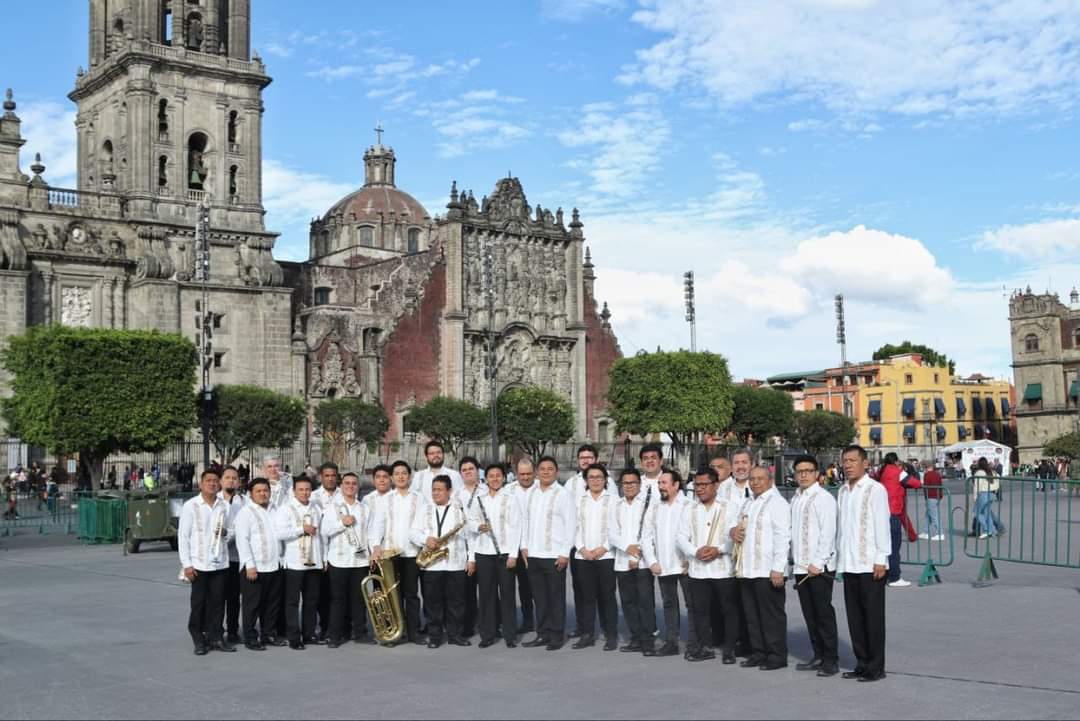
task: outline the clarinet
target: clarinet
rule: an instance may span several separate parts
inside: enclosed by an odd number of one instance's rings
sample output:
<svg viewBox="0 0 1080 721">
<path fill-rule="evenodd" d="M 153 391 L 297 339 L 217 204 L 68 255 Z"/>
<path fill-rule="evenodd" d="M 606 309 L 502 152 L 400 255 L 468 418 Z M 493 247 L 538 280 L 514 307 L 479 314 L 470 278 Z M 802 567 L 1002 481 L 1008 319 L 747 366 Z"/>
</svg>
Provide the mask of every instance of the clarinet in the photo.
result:
<svg viewBox="0 0 1080 721">
<path fill-rule="evenodd" d="M 484 523 L 489 526 L 489 534 L 493 543 L 496 555 L 501 555 L 501 553 L 493 526 L 492 526 L 485 508 L 480 498 L 477 496 L 476 501 L 481 512 Z"/>
<path fill-rule="evenodd" d="M 645 497 L 644 506 L 639 524 L 639 527 L 637 535 L 637 545 L 639 545 L 643 534 L 643 531 L 646 520 L 646 515 L 651 502 L 652 486 L 649 486 Z"/>
</svg>

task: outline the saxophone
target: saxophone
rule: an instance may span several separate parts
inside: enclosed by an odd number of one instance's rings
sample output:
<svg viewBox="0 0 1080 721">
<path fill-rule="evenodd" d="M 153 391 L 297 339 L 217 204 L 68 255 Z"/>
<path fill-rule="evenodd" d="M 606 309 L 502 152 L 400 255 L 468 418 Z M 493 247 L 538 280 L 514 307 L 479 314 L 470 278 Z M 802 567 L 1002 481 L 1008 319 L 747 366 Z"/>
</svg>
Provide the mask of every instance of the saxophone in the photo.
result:
<svg viewBox="0 0 1080 721">
<path fill-rule="evenodd" d="M 466 524 L 464 517 L 461 522 L 436 540 L 436 547 L 433 551 L 426 546 L 421 549 L 416 559 L 416 563 L 420 569 L 425 569 L 437 563 L 449 555 L 449 550 L 448 545 L 450 540 L 463 529 Z"/>
<path fill-rule="evenodd" d="M 354 526 L 345 526 L 345 533 L 347 542 L 355 548 L 354 555 L 359 556 L 363 556 L 364 552 L 361 546 L 359 537 L 358 537 L 354 522 Z M 342 502 L 338 507 L 339 520 L 343 520 L 345 516 L 350 515 L 347 506 Z"/>
</svg>

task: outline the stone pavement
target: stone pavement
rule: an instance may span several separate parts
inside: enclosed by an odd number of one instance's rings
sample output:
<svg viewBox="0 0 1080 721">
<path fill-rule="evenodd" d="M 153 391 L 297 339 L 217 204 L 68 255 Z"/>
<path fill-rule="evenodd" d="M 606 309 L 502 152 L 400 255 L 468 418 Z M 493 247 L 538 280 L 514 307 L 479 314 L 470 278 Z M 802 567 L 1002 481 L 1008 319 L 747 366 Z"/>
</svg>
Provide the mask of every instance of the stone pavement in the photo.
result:
<svg viewBox="0 0 1080 721">
<path fill-rule="evenodd" d="M 415 717 L 534 718 L 979 718 L 1069 718 L 1080 714 L 1078 619 L 1080 615 L 1080 571 L 999 563 L 1002 579 L 989 588 L 972 587 L 979 563 L 959 555 L 956 565 L 942 570 L 944 585 L 888 591 L 888 680 L 870 685 L 784 670 L 769 673 L 714 663 L 690 664 L 678 657 L 654 659 L 590 650 L 505 649 L 399 647 L 394 649 L 349 645 L 333 651 L 317 646 L 300 653 L 285 649 L 194 657 L 186 630 L 187 588 L 176 582 L 178 561 L 165 544 L 151 544 L 143 554 L 124 557 L 119 546 L 81 546 L 64 536 L 28 536 L 0 540 L 0 700 L 3 718 L 411 718 Z M 807 658 L 809 650 L 795 592 L 788 586 L 790 664 Z M 843 667 L 851 663 L 840 587 L 836 588 Z M 906 568 L 908 578 L 918 578 L 917 568 Z"/>
</svg>

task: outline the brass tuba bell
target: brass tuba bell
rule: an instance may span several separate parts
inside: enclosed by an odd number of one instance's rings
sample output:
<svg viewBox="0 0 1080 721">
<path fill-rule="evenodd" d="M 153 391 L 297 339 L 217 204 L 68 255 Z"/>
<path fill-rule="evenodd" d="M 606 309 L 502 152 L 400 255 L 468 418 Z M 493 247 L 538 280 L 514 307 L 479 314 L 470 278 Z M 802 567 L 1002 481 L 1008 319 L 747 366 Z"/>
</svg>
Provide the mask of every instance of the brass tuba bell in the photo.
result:
<svg viewBox="0 0 1080 721">
<path fill-rule="evenodd" d="M 375 637 L 380 643 L 387 644 L 393 643 L 400 639 L 404 631 L 404 622 L 393 559 L 401 552 L 395 549 L 384 552 L 381 559 L 373 565 L 372 572 L 361 581 L 361 591 L 372 625 Z M 378 569 L 373 568 L 377 564 Z"/>
</svg>

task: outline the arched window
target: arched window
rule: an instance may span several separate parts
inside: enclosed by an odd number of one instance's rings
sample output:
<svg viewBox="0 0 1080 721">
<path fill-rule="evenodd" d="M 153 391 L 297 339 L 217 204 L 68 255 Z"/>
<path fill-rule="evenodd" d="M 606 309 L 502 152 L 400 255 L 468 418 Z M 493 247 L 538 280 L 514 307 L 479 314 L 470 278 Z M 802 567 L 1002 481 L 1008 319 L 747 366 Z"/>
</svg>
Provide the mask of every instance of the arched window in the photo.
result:
<svg viewBox="0 0 1080 721">
<path fill-rule="evenodd" d="M 168 168 L 167 170 L 168 161 L 167 156 L 161 155 L 158 160 L 158 185 L 159 193 L 164 193 L 168 191 Z"/>
<path fill-rule="evenodd" d="M 110 140 L 105 140 L 102 147 L 102 161 L 105 170 L 111 172 L 113 164 L 113 145 Z"/>
<path fill-rule="evenodd" d="M 191 135 L 188 141 L 187 154 L 188 154 L 187 187 L 192 190 L 206 190 L 206 182 L 209 172 L 204 159 L 208 144 L 208 139 L 205 134 L 197 132 Z"/>
<path fill-rule="evenodd" d="M 228 119 L 227 136 L 230 147 L 237 145 L 238 141 L 237 129 L 238 123 L 238 112 L 234 110 L 229 113 Z"/>
<path fill-rule="evenodd" d="M 198 51 L 202 49 L 203 39 L 203 25 L 202 18 L 200 13 L 193 12 L 189 14 L 187 20 L 186 49 Z"/>
<path fill-rule="evenodd" d="M 407 252 L 411 254 L 419 252 L 420 244 L 420 237 L 421 231 L 417 228 L 413 228 L 408 230 L 407 245 Z"/>
<path fill-rule="evenodd" d="M 239 169 L 237 165 L 232 165 L 229 170 L 229 183 L 228 187 L 229 191 L 230 202 L 236 203 L 239 199 L 238 184 L 237 178 Z"/>
<path fill-rule="evenodd" d="M 321 287 L 314 290 L 314 305 L 326 305 L 330 303 L 330 288 Z"/>
<path fill-rule="evenodd" d="M 1029 334 L 1024 339 L 1026 352 L 1035 352 L 1039 351 L 1039 339 L 1037 335 L 1033 334 Z"/>
<path fill-rule="evenodd" d="M 159 139 L 161 141 L 167 141 L 168 139 L 169 126 L 168 119 L 168 103 L 166 99 L 160 99 L 158 106 L 158 117 Z"/>
<path fill-rule="evenodd" d="M 367 247 L 374 247 L 374 237 L 373 228 L 369 226 L 361 226 L 359 229 L 359 245 Z"/>
</svg>

